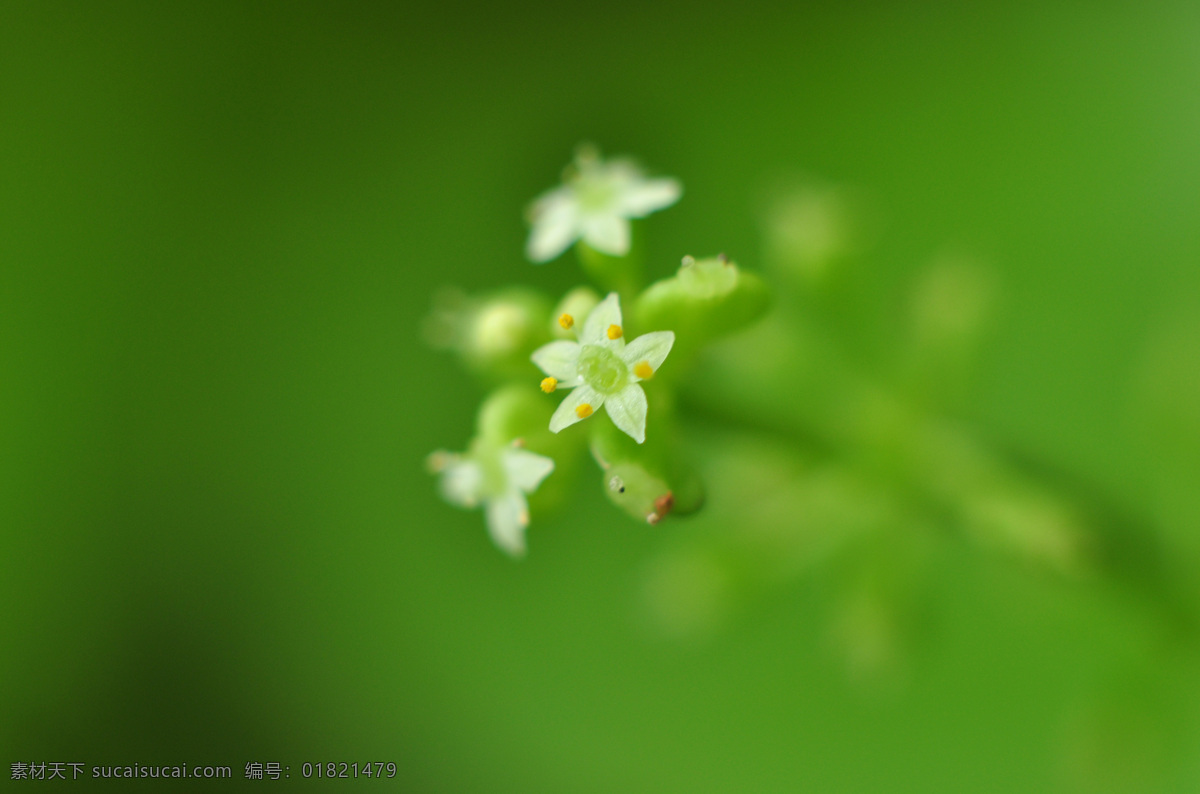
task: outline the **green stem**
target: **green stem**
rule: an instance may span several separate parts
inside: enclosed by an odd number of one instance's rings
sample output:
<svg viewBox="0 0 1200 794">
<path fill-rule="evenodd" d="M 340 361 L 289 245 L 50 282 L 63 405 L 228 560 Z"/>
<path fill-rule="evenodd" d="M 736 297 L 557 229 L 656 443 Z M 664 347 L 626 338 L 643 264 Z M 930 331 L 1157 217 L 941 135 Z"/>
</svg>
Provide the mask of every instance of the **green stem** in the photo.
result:
<svg viewBox="0 0 1200 794">
<path fill-rule="evenodd" d="M 604 291 L 617 291 L 624 305 L 629 305 L 644 286 L 645 277 L 641 249 L 636 240 L 628 255 L 621 257 L 614 256 L 600 252 L 581 241 L 575 246 L 582 268 L 591 280 Z"/>
<path fill-rule="evenodd" d="M 845 357 L 820 335 L 775 319 L 733 347 L 718 351 L 696 375 L 704 389 L 686 389 L 682 408 L 695 417 L 705 417 L 798 443 L 858 469 L 891 494 L 901 494 L 938 523 L 949 526 L 987 547 L 1005 547 L 1068 576 L 1097 575 L 1119 585 L 1153 606 L 1179 636 L 1197 637 L 1197 607 L 1172 569 L 1170 556 L 1144 521 L 1127 518 L 1060 475 L 1031 472 L 957 423 L 918 409 L 848 366 Z M 746 349 L 769 350 L 771 355 L 746 355 Z"/>
</svg>

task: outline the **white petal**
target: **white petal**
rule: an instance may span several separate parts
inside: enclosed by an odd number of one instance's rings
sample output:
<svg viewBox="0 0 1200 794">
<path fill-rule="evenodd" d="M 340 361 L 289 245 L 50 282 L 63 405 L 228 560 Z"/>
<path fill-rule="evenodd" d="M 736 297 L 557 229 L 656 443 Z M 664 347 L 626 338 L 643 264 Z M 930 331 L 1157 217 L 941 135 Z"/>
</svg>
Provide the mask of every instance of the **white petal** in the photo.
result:
<svg viewBox="0 0 1200 794">
<path fill-rule="evenodd" d="M 585 243 L 600 252 L 614 256 L 625 256 L 630 250 L 630 226 L 627 220 L 615 214 L 590 215 L 581 220 L 582 236 Z"/>
<path fill-rule="evenodd" d="M 551 458 L 534 453 L 524 449 L 510 447 L 503 451 L 501 461 L 509 482 L 513 486 L 527 493 L 534 491 L 547 476 L 554 470 L 555 464 Z"/>
<path fill-rule="evenodd" d="M 566 397 L 552 416 L 548 427 L 552 432 L 556 433 L 585 419 L 576 413 L 576 408 L 584 403 L 590 405 L 593 413 L 603 405 L 605 396 L 588 385 L 582 385 L 577 388 Z"/>
<path fill-rule="evenodd" d="M 459 458 L 447 462 L 441 472 L 440 486 L 443 499 L 457 506 L 471 508 L 477 507 L 482 499 L 481 491 L 483 484 L 483 468 L 473 460 Z"/>
<path fill-rule="evenodd" d="M 517 489 L 512 489 L 500 497 L 490 500 L 487 505 L 486 517 L 489 533 L 494 543 L 500 548 L 515 557 L 523 556 L 526 550 L 525 541 L 525 530 L 529 522 L 527 503 L 524 496 Z"/>
<path fill-rule="evenodd" d="M 581 347 L 578 343 L 567 340 L 558 340 L 542 346 L 532 354 L 531 359 L 542 371 L 558 380 L 561 388 L 568 388 L 578 384 L 577 363 L 580 353 Z"/>
<path fill-rule="evenodd" d="M 526 255 L 534 262 L 546 262 L 560 255 L 579 236 L 580 228 L 579 219 L 572 194 L 567 188 L 559 188 L 538 200 L 531 209 L 532 227 L 527 244 Z"/>
<path fill-rule="evenodd" d="M 608 161 L 603 171 L 603 178 L 606 185 L 612 192 L 612 198 L 611 205 L 612 209 L 620 214 L 623 207 L 623 196 L 645 181 L 644 174 L 638 165 L 631 160 L 620 158 Z"/>
<path fill-rule="evenodd" d="M 639 165 L 633 160 L 627 157 L 613 157 L 607 161 L 604 172 L 607 179 L 613 184 L 627 189 L 629 185 L 639 182 L 644 181 L 644 173 Z"/>
<path fill-rule="evenodd" d="M 620 327 L 622 323 L 622 316 L 617 293 L 612 292 L 601 303 L 596 306 L 588 316 L 579 335 L 580 341 L 584 344 L 602 344 L 609 345 L 613 340 L 608 339 L 607 330 L 614 325 Z"/>
<path fill-rule="evenodd" d="M 681 184 L 676 180 L 670 178 L 637 181 L 631 184 L 622 194 L 620 198 L 621 213 L 626 217 L 639 218 L 657 210 L 663 209 L 672 205 L 680 198 L 682 191 Z"/>
<path fill-rule="evenodd" d="M 617 428 L 629 435 L 640 444 L 645 442 L 645 429 L 647 414 L 647 402 L 643 388 L 636 384 L 630 384 L 616 394 L 609 396 L 605 404 L 605 408 Z"/>
<path fill-rule="evenodd" d="M 620 356 L 630 368 L 632 376 L 637 378 L 633 371 L 639 363 L 646 362 L 656 373 L 673 346 L 675 335 L 673 331 L 657 331 L 642 335 L 628 343 L 624 349 L 620 351 Z"/>
</svg>

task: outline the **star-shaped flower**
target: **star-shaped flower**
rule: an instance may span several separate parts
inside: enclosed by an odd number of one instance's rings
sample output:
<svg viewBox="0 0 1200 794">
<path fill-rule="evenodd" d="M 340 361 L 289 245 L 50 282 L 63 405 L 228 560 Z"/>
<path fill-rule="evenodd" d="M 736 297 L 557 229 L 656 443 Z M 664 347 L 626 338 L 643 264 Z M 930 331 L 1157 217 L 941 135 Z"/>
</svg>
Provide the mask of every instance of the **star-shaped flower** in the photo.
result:
<svg viewBox="0 0 1200 794">
<path fill-rule="evenodd" d="M 481 437 L 473 442 L 467 453 L 434 452 L 429 459 L 430 469 L 441 475 L 440 485 L 443 497 L 452 504 L 466 508 L 484 505 L 489 533 L 495 545 L 515 557 L 523 556 L 526 550 L 525 531 L 529 521 L 528 505 L 525 494 L 533 492 L 554 469 L 554 460 L 521 448 L 518 441 L 504 447 Z"/>
<path fill-rule="evenodd" d="M 580 238 L 594 250 L 615 256 L 626 256 L 630 247 L 630 219 L 642 217 L 673 204 L 679 199 L 682 189 L 678 181 L 670 178 L 648 179 L 633 162 L 625 159 L 602 160 L 594 149 L 582 147 L 576 157 L 574 168 L 569 168 L 562 185 L 543 194 L 533 202 L 529 212 L 532 228 L 527 245 L 527 256 L 538 264 L 554 259 Z"/>
<path fill-rule="evenodd" d="M 561 388 L 574 388 L 573 392 L 565 398 L 551 418 L 549 429 L 556 433 L 586 418 L 603 405 L 617 427 L 640 443 L 644 443 L 647 408 L 646 396 L 640 382 L 653 377 L 671 350 L 675 337 L 672 331 L 660 331 L 643 334 L 626 345 L 618 296 L 612 293 L 590 312 L 578 335 L 579 342 L 560 340 L 544 345 L 532 354 L 532 360 L 549 376 L 542 381 L 542 389 L 548 393 Z M 559 320 L 564 329 L 574 326 L 574 318 L 564 314 Z"/>
</svg>

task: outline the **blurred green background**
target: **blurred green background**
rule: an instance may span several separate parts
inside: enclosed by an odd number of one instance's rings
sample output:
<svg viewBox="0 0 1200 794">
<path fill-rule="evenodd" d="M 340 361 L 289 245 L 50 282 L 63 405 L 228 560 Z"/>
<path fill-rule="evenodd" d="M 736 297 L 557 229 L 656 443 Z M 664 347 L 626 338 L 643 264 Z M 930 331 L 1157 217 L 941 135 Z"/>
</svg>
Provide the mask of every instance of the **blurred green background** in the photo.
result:
<svg viewBox="0 0 1200 794">
<path fill-rule="evenodd" d="M 749 270 L 759 267 L 763 205 L 779 181 L 805 176 L 864 190 L 879 219 L 853 344 L 863 361 L 880 360 L 900 288 L 946 251 L 976 256 L 996 275 L 998 307 L 961 415 L 987 439 L 1081 483 L 1194 574 L 1200 509 L 1200 8 L 1194 4 L 936 3 L 498 5 L 346 3 L 3 3 L 0 8 L 0 762 L 29 761 L 222 764 L 288 763 L 295 787 L 303 761 L 396 761 L 402 789 L 416 791 L 1196 791 L 1200 773 L 1200 656 L 1163 648 L 1155 611 L 1116 587 L 1057 578 L 950 539 L 937 551 L 928 586 L 934 610 L 902 676 L 864 687 L 827 650 L 823 588 L 804 577 L 787 582 L 701 637 L 671 638 L 648 628 L 641 600 L 648 562 L 692 526 L 682 518 L 651 529 L 614 512 L 591 487 L 563 514 L 535 521 L 527 560 L 515 564 L 488 543 L 481 516 L 445 506 L 421 463 L 431 449 L 464 447 L 482 391 L 418 334 L 432 294 L 445 283 L 479 291 L 516 281 L 560 293 L 579 279 L 570 259 L 537 269 L 522 260 L 525 204 L 556 181 L 576 142 L 590 140 L 684 181 L 684 200 L 651 221 L 648 254 L 655 275 L 670 273 L 682 255 L 727 251 Z"/>
</svg>

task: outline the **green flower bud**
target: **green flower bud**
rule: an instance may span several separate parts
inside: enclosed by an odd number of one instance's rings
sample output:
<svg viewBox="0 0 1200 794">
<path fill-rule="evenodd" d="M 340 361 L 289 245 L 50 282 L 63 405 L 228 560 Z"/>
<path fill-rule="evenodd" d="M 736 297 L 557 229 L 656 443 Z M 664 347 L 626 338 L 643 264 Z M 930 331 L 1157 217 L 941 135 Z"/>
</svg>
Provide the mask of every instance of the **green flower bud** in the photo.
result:
<svg viewBox="0 0 1200 794">
<path fill-rule="evenodd" d="M 919 277 L 912 296 L 911 313 L 914 337 L 917 345 L 941 349 L 953 349 L 971 345 L 978 336 L 984 325 L 995 298 L 995 289 L 991 275 L 985 268 L 969 259 L 955 257 L 942 259 L 924 270 Z"/>
<path fill-rule="evenodd" d="M 456 290 L 447 290 L 438 296 L 424 324 L 424 337 L 434 347 L 452 350 L 459 354 L 470 369 L 487 378 L 521 377 L 530 374 L 529 357 L 532 351 L 550 339 L 546 319 L 549 315 L 550 302 L 542 293 L 522 288 L 511 288 L 480 298 L 474 298 Z"/>
<path fill-rule="evenodd" d="M 765 314 L 770 302 L 767 288 L 763 281 L 753 274 L 740 270 L 737 265 L 723 256 L 702 261 L 686 256 L 676 276 L 659 281 L 649 287 L 636 301 L 634 311 L 640 327 L 647 330 L 672 329 L 676 332 L 677 346 L 691 353 L 704 344 L 747 326 Z"/>
<path fill-rule="evenodd" d="M 963 517 L 967 530 L 984 545 L 1010 552 L 1039 566 L 1049 568 L 1061 574 L 1080 576 L 1091 572 L 1094 567 L 1092 541 L 1077 511 L 1066 501 L 1036 487 L 1006 486 L 997 482 L 997 489 L 969 495 L 963 506 Z"/>
<path fill-rule="evenodd" d="M 679 452 L 677 446 L 669 442 L 663 434 L 652 441 L 639 445 L 610 425 L 598 425 L 592 435 L 592 454 L 603 470 L 603 486 L 609 500 L 635 518 L 655 525 L 669 514 L 684 515 L 694 512 L 702 506 L 704 499 L 703 485 L 698 475 Z"/>
<path fill-rule="evenodd" d="M 671 512 L 674 506 L 674 493 L 665 481 L 651 473 L 639 463 L 621 463 L 612 465 L 604 472 L 604 480 L 606 487 L 606 494 L 611 502 L 635 518 L 642 518 L 654 525 Z"/>
<path fill-rule="evenodd" d="M 919 275 L 911 297 L 909 342 L 907 346 L 905 373 L 907 391 L 922 404 L 938 407 L 955 407 L 966 397 L 982 334 L 995 299 L 993 280 L 987 270 L 967 259 L 946 258 L 928 267 Z"/>
<path fill-rule="evenodd" d="M 766 265 L 789 282 L 799 282 L 801 286 L 811 289 L 827 283 L 855 255 L 864 247 L 867 226 L 862 198 L 843 187 L 806 184 L 790 190 L 774 201 L 765 215 L 763 227 Z"/>
</svg>

